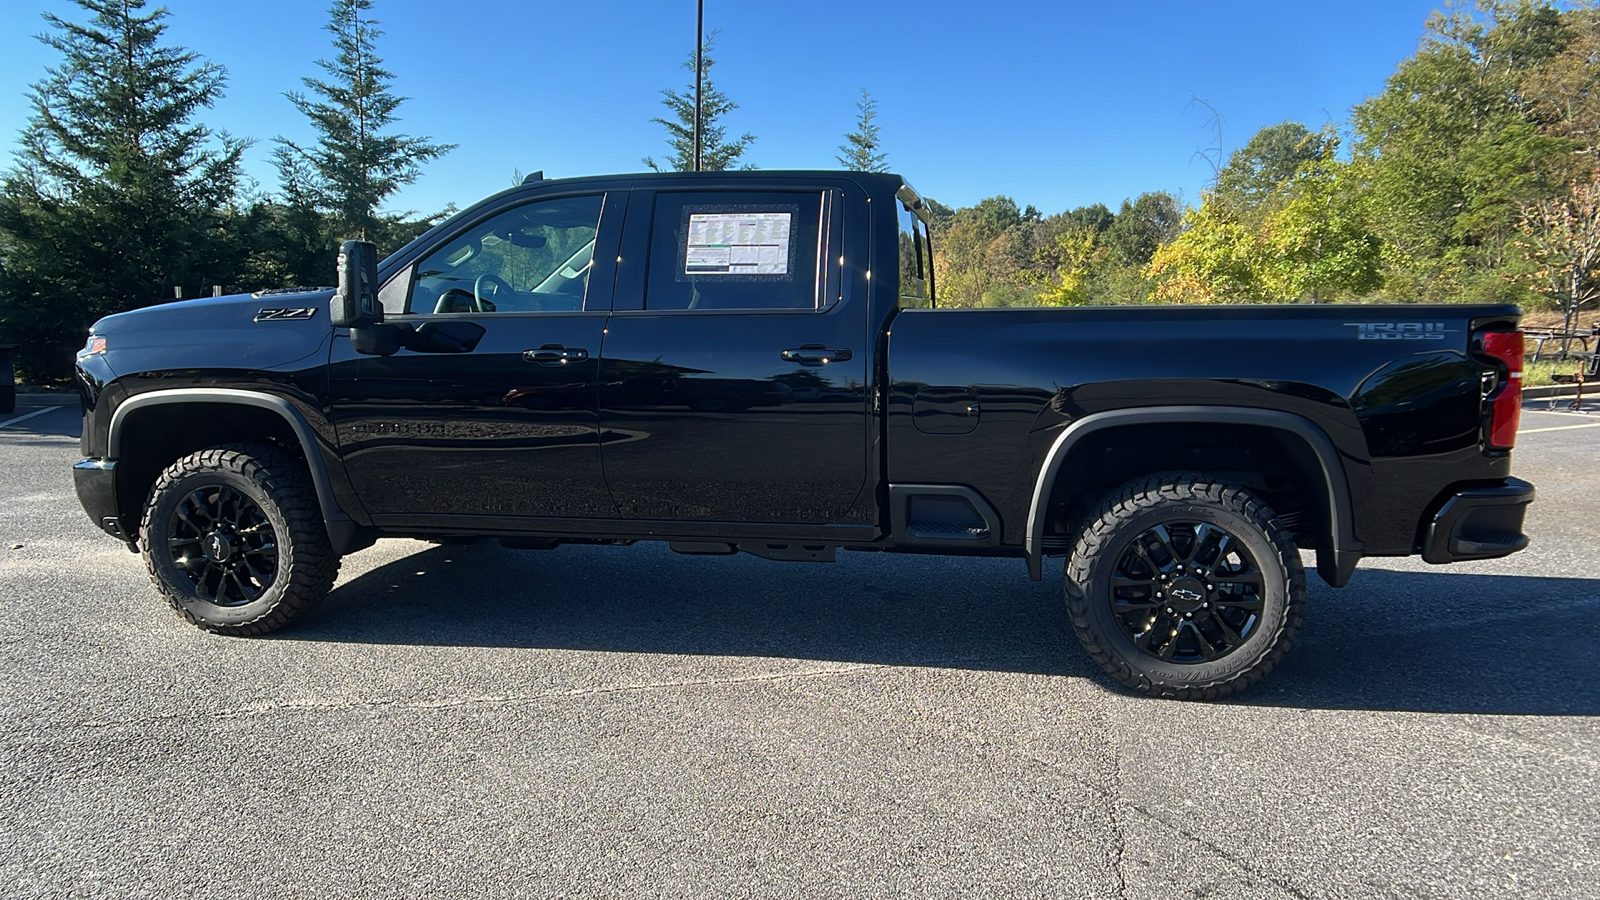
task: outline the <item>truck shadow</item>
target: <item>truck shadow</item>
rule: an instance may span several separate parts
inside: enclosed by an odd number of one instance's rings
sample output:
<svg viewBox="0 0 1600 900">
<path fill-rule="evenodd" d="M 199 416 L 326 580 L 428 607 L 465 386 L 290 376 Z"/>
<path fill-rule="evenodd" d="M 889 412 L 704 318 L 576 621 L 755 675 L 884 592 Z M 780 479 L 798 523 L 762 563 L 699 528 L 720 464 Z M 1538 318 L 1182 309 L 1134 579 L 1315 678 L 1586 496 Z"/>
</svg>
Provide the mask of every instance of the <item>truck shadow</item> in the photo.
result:
<svg viewBox="0 0 1600 900">
<path fill-rule="evenodd" d="M 1235 702 L 1248 705 L 1518 715 L 1600 715 L 1600 579 L 1464 573 L 1446 567 L 1427 571 L 1360 570 L 1347 589 L 1333 590 L 1313 577 L 1310 610 L 1297 644 L 1279 669 Z"/>
<path fill-rule="evenodd" d="M 279 638 L 290 640 L 790 658 L 906 666 L 999 671 L 1086 678 L 1120 692 L 1083 653 L 1072 636 L 1055 584 L 1029 584 L 1018 561 L 841 553 L 836 565 L 812 566 L 769 562 L 751 557 L 683 558 L 651 543 L 623 549 L 572 546 L 544 552 L 515 552 L 484 545 L 431 548 L 366 572 L 338 587 L 322 607 Z M 1232 703 L 1255 706 L 1517 715 L 1600 715 L 1600 579 L 1363 570 L 1349 588 L 1335 592 L 1313 578 L 1311 609 L 1297 645 L 1275 672 Z"/>
</svg>

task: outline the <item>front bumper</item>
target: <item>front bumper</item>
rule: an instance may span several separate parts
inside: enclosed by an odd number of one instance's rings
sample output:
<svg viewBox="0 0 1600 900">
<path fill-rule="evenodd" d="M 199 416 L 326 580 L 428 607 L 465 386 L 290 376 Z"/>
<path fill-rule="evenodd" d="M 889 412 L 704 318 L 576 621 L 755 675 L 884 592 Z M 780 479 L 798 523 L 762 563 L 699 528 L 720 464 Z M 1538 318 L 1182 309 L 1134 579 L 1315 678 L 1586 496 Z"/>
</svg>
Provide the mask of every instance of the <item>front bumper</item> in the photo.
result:
<svg viewBox="0 0 1600 900">
<path fill-rule="evenodd" d="M 1424 561 L 1435 564 L 1502 557 L 1526 548 L 1529 540 L 1522 530 L 1525 508 L 1534 500 L 1535 492 L 1532 484 L 1513 478 L 1507 478 L 1501 483 L 1460 489 L 1450 492 L 1423 532 L 1422 553 Z"/>
<path fill-rule="evenodd" d="M 74 485 L 80 503 L 92 521 L 108 533 L 122 541 L 131 543 L 137 539 L 137 534 L 119 516 L 116 486 L 116 460 L 92 459 L 83 459 L 73 466 Z"/>
</svg>

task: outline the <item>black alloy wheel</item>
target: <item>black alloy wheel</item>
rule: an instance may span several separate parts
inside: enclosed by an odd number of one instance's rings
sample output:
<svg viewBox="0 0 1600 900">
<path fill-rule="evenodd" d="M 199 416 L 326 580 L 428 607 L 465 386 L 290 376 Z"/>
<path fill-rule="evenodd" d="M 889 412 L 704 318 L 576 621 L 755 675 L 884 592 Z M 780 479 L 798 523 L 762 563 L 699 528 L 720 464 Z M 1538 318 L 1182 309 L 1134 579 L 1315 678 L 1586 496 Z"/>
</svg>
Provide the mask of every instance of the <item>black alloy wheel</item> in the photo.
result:
<svg viewBox="0 0 1600 900">
<path fill-rule="evenodd" d="M 1176 521 L 1154 526 L 1133 538 L 1121 555 L 1111 579 L 1111 604 L 1121 630 L 1141 652 L 1175 663 L 1190 664 L 1220 659 L 1235 651 L 1253 635 L 1261 620 L 1263 575 L 1241 540 L 1226 530 L 1212 523 Z"/>
<path fill-rule="evenodd" d="M 1160 473 L 1134 480 L 1108 495 L 1091 514 L 1076 540 L 1064 571 L 1064 593 L 1073 629 L 1086 651 L 1104 670 L 1129 688 L 1158 697 L 1208 700 L 1228 696 L 1256 682 L 1277 665 L 1291 645 L 1305 612 L 1305 576 L 1295 543 L 1266 503 L 1246 488 L 1193 473 Z"/>
<path fill-rule="evenodd" d="M 191 491 L 179 501 L 168 521 L 167 541 L 175 566 L 188 577 L 198 598 L 223 607 L 239 606 L 258 600 L 276 581 L 278 557 L 276 532 L 267 516 L 255 502 L 238 490 L 224 485 L 211 485 Z"/>
</svg>

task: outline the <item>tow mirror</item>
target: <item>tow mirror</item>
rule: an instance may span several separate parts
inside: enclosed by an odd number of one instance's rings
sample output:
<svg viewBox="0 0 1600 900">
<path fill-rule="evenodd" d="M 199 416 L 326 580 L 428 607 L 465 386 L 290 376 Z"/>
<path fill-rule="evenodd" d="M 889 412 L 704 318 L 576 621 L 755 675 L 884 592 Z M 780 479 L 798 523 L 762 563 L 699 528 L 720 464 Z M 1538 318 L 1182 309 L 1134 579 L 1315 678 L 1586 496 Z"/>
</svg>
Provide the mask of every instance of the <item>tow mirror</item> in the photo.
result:
<svg viewBox="0 0 1600 900">
<path fill-rule="evenodd" d="M 330 318 L 333 325 L 355 328 L 381 323 L 383 316 L 377 297 L 377 253 L 374 243 L 348 239 L 341 244 L 337 267 L 337 290 L 331 301 Z"/>
</svg>

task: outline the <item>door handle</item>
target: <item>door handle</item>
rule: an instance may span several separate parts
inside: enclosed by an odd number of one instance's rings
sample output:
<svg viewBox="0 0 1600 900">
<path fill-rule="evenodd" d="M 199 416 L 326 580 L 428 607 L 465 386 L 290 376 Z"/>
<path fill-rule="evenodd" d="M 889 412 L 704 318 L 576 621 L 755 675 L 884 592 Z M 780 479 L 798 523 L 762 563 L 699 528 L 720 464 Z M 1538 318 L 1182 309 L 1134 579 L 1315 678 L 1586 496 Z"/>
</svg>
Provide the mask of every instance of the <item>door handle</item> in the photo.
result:
<svg viewBox="0 0 1600 900">
<path fill-rule="evenodd" d="M 559 366 L 574 362 L 588 359 L 588 351 L 581 348 L 567 348 L 558 344 L 548 344 L 536 349 L 525 350 L 522 355 L 525 360 L 547 366 Z"/>
<path fill-rule="evenodd" d="M 830 348 L 820 344 L 806 344 L 799 348 L 783 350 L 780 355 L 785 361 L 798 363 L 802 365 L 821 365 L 836 361 L 846 361 L 852 358 L 852 351 L 844 348 Z"/>
</svg>

